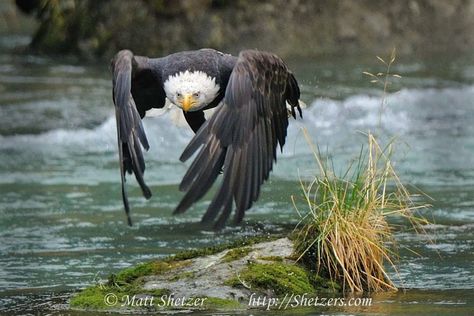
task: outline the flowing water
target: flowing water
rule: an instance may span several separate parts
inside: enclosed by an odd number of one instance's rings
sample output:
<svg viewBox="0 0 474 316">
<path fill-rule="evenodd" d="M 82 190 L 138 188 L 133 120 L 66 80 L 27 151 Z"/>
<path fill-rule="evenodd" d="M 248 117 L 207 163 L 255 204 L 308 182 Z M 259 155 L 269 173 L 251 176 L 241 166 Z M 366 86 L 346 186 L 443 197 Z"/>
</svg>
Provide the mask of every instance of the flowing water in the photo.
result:
<svg viewBox="0 0 474 316">
<path fill-rule="evenodd" d="M 177 158 L 193 134 L 189 128 L 177 127 L 170 123 L 170 113 L 144 120 L 151 148 L 146 154 L 147 168 L 145 177 L 154 194 L 150 201 L 144 200 L 134 180 L 128 182 L 134 227 L 127 227 L 122 208 L 110 79 L 108 65 L 82 65 L 63 59 L 13 54 L 11 46 L 28 42 L 26 37 L 4 37 L 0 43 L 0 312 L 33 313 L 40 310 L 57 313 L 49 310 L 52 302 L 64 303 L 69 294 L 125 267 L 187 249 L 211 245 L 258 234 L 290 231 L 298 220 L 290 199 L 291 195 L 300 196 L 299 177 L 308 177 L 316 170 L 311 152 L 302 135 L 301 128 L 305 127 L 315 142 L 332 157 L 337 169 L 341 169 L 358 154 L 366 139 L 360 132 L 373 131 L 385 139 L 396 136 L 396 167 L 405 183 L 415 185 L 433 198 L 421 200 L 433 204 L 431 211 L 423 213 L 434 222 L 426 227 L 427 235 L 417 235 L 404 228 L 396 230 L 396 239 L 401 247 L 401 257 L 393 276 L 399 286 L 408 289 L 399 293 L 373 295 L 373 307 L 353 309 L 317 309 L 300 311 L 304 315 L 353 313 L 450 315 L 454 312 L 473 314 L 474 185 L 474 60 L 450 56 L 434 59 L 416 59 L 397 62 L 392 70 L 403 78 L 395 78 L 386 99 L 387 104 L 381 112 L 382 88 L 363 75 L 362 71 L 383 72 L 385 67 L 374 58 L 335 57 L 317 60 L 290 60 L 289 64 L 299 80 L 307 107 L 303 120 L 291 121 L 287 144 L 258 202 L 247 214 L 242 226 L 230 226 L 219 233 L 204 229 L 198 222 L 209 200 L 210 194 L 184 215 L 172 216 L 172 211 L 182 195 L 177 186 L 187 167 Z"/>
</svg>

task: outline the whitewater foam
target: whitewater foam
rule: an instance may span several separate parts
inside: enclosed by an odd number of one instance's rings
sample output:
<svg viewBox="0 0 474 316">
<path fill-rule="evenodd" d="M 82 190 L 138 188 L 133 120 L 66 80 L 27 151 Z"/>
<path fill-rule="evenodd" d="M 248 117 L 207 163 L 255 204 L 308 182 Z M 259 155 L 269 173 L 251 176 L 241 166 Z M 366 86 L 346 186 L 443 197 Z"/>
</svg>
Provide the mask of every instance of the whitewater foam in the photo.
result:
<svg viewBox="0 0 474 316">
<path fill-rule="evenodd" d="M 389 134 L 404 135 L 422 129 L 431 131 L 440 128 L 440 123 L 429 116 L 435 111 L 442 121 L 442 117 L 448 111 L 461 117 L 470 111 L 474 97 L 474 85 L 440 89 L 405 89 L 387 96 L 387 105 L 380 116 L 381 97 L 364 94 L 351 96 L 343 100 L 337 100 L 321 98 L 313 101 L 303 114 L 304 119 L 290 120 L 286 147 L 282 157 L 292 157 L 299 154 L 307 154 L 310 150 L 304 144 L 301 128 L 306 128 L 311 136 L 321 145 L 342 143 L 358 130 L 364 131 L 376 129 L 380 123 Z M 0 136 L 0 150 L 37 151 L 47 155 L 73 156 L 77 154 L 92 153 L 96 154 L 117 152 L 115 117 L 110 117 L 94 129 L 58 129 L 35 135 L 22 135 Z M 172 111 L 159 116 L 146 118 L 143 122 L 150 144 L 150 151 L 146 156 L 147 160 L 166 162 L 175 162 L 193 135 L 189 127 L 181 128 L 171 123 L 173 117 L 177 114 Z M 443 112 L 446 103 L 452 105 Z"/>
</svg>

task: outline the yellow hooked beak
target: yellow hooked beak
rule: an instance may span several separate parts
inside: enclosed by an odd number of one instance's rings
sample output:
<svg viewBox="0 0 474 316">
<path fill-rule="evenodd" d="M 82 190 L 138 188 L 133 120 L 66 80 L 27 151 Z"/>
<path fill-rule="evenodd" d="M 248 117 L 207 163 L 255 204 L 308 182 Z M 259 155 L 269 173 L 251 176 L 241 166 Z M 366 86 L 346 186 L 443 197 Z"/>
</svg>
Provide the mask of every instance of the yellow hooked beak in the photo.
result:
<svg viewBox="0 0 474 316">
<path fill-rule="evenodd" d="M 185 94 L 183 97 L 182 105 L 182 109 L 186 112 L 187 112 L 195 105 L 196 101 L 192 94 Z"/>
</svg>

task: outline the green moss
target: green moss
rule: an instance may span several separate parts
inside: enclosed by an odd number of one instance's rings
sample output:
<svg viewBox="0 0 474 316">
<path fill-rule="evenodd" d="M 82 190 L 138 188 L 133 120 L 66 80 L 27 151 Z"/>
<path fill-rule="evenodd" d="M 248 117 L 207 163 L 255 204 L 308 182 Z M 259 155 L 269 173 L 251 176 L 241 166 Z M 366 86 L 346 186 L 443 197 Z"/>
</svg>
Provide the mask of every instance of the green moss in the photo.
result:
<svg viewBox="0 0 474 316">
<path fill-rule="evenodd" d="M 205 297 L 205 301 L 204 306 L 208 309 L 238 309 L 243 308 L 242 304 L 235 300 L 231 299 L 227 299 L 212 297 Z"/>
<path fill-rule="evenodd" d="M 222 259 L 223 262 L 229 262 L 234 261 L 243 257 L 244 257 L 249 254 L 252 250 L 252 248 L 250 247 L 240 247 L 238 248 L 230 249 L 224 256 Z"/>
<path fill-rule="evenodd" d="M 265 257 L 261 257 L 257 258 L 260 260 L 271 261 L 279 262 L 283 262 L 284 258 L 279 256 L 266 256 Z"/>
<path fill-rule="evenodd" d="M 267 290 L 272 290 L 277 296 L 286 294 L 287 293 L 302 294 L 307 293 L 314 293 L 315 291 L 308 274 L 306 270 L 299 266 L 294 264 L 287 264 L 276 262 L 274 263 L 265 264 L 257 263 L 251 263 L 243 270 L 241 272 L 239 277 L 235 277 L 227 281 L 226 284 L 235 287 L 242 286 L 242 281 L 254 290 L 265 292 Z"/>
<path fill-rule="evenodd" d="M 144 295 L 149 295 L 155 297 L 159 297 L 163 295 L 169 295 L 171 292 L 167 289 L 144 290 L 135 284 L 121 287 L 117 286 L 98 285 L 87 288 L 73 296 L 70 301 L 70 307 L 86 309 L 108 309 L 114 307 L 118 308 L 121 305 L 123 296 L 131 296 L 139 294 Z M 117 298 L 117 303 L 112 306 L 110 304 L 106 304 L 107 297 L 109 297 L 109 302 L 113 302 L 113 298 Z"/>
<path fill-rule="evenodd" d="M 186 266 L 190 261 L 152 261 L 154 262 L 143 263 L 136 266 L 122 270 L 117 275 L 113 274 L 109 276 L 108 283 L 104 285 L 96 285 L 85 289 L 77 294 L 71 299 L 70 303 L 72 307 L 87 309 L 100 309 L 113 308 L 105 303 L 105 296 L 110 293 L 114 294 L 119 300 L 126 295 L 131 296 L 139 294 L 148 295 L 159 297 L 171 292 L 167 289 L 146 290 L 142 288 L 142 281 L 141 277 L 149 275 L 157 275 Z M 120 307 L 119 303 L 114 307 Z"/>
<path fill-rule="evenodd" d="M 168 280 L 171 281 L 175 281 L 185 279 L 189 279 L 194 278 L 195 274 L 196 273 L 192 271 L 188 271 L 186 272 L 178 273 L 173 276 Z"/>
<path fill-rule="evenodd" d="M 132 285 L 124 287 L 110 286 L 101 286 L 97 285 L 85 289 L 70 299 L 70 307 L 91 310 L 102 310 L 114 308 L 121 308 L 122 303 L 125 301 L 125 296 L 142 295 L 148 295 L 156 300 L 164 295 L 170 295 L 172 292 L 167 289 L 144 290 L 139 287 Z M 231 299 L 225 299 L 213 297 L 203 297 L 199 299 L 204 299 L 204 303 L 202 307 L 197 306 L 198 308 L 213 309 L 239 309 L 244 307 L 239 302 Z M 178 309 L 180 308 L 170 306 L 169 309 Z M 116 304 L 109 304 L 114 302 L 116 298 Z M 107 301 L 107 297 L 109 297 L 109 301 Z"/>
<path fill-rule="evenodd" d="M 109 284 L 127 284 L 132 282 L 138 278 L 143 276 L 152 275 L 157 275 L 162 274 L 171 270 L 180 268 L 185 266 L 189 264 L 189 261 L 167 261 L 161 260 L 159 261 L 154 261 L 140 264 L 134 267 L 127 268 L 121 271 L 116 275 L 112 275 L 109 278 Z"/>
<path fill-rule="evenodd" d="M 309 279 L 310 281 L 313 286 L 319 290 L 341 291 L 341 286 L 328 278 L 325 278 L 320 276 L 315 272 L 310 272 L 308 273 Z"/>
<path fill-rule="evenodd" d="M 141 276 L 147 275 L 151 274 L 153 270 L 151 261 L 150 263 L 143 263 L 138 265 L 134 267 L 127 268 L 121 271 L 116 275 L 112 274 L 109 278 L 109 283 L 112 284 L 120 282 L 123 283 L 129 283 Z"/>
<path fill-rule="evenodd" d="M 98 286 L 93 286 L 95 287 L 90 287 L 85 289 L 77 294 L 71 298 L 70 302 L 70 306 L 72 307 L 90 309 L 100 309 L 107 308 L 107 304 L 106 306 L 104 300 L 105 293 L 103 289 Z"/>
</svg>

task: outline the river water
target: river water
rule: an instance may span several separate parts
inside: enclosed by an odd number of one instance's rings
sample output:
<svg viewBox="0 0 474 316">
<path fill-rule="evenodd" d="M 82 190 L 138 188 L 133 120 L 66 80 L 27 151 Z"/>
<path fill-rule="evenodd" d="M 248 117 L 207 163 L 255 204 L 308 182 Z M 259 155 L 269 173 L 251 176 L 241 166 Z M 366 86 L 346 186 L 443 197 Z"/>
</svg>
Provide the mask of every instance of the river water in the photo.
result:
<svg viewBox="0 0 474 316">
<path fill-rule="evenodd" d="M 310 176 L 316 167 L 302 135 L 301 128 L 306 128 L 315 142 L 332 157 L 338 170 L 359 154 L 360 146 L 367 141 L 360 132 L 373 131 L 385 138 L 396 137 L 396 166 L 404 183 L 414 185 L 433 198 L 421 200 L 434 206 L 423 214 L 434 222 L 426 227 L 427 235 L 417 235 L 404 227 L 396 229 L 395 236 L 402 250 L 397 273 L 391 272 L 396 283 L 407 291 L 374 295 L 372 307 L 353 309 L 317 309 L 300 311 L 304 315 L 367 313 L 377 315 L 422 313 L 429 315 L 473 314 L 474 277 L 473 268 L 474 189 L 474 59 L 451 56 L 430 59 L 414 58 L 397 62 L 392 70 L 403 78 L 395 78 L 388 94 L 386 107 L 380 112 L 382 89 L 361 72 L 384 72 L 384 66 L 374 57 L 330 57 L 317 60 L 288 60 L 302 87 L 302 98 L 307 104 L 303 120 L 291 121 L 287 144 L 258 203 L 248 212 L 242 226 L 230 226 L 218 233 L 204 229 L 198 222 L 209 200 L 209 195 L 184 215 L 172 216 L 171 212 L 181 196 L 177 186 L 187 167 L 177 158 L 193 134 L 188 128 L 177 127 L 170 123 L 170 113 L 144 120 L 151 147 L 146 156 L 147 166 L 146 179 L 155 196 L 149 201 L 143 199 L 135 182 L 129 180 L 129 192 L 135 226 L 127 227 L 122 208 L 109 70 L 107 65 L 85 65 L 58 58 L 15 54 L 10 47 L 29 41 L 23 37 L 3 37 L 0 44 L 0 313 L 61 313 L 65 311 L 50 311 L 51 302 L 63 304 L 70 293 L 104 278 L 109 274 L 137 263 L 175 253 L 181 250 L 211 245 L 258 234 L 290 231 L 298 220 L 290 199 L 291 195 L 300 196 L 298 178 Z"/>
</svg>

